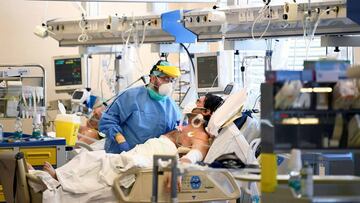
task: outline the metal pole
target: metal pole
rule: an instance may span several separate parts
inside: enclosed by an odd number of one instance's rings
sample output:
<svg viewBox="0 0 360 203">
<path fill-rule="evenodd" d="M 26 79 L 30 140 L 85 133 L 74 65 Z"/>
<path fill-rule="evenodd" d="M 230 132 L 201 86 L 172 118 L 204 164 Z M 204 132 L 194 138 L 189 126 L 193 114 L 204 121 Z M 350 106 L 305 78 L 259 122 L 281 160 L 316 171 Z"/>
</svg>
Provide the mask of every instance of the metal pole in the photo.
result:
<svg viewBox="0 0 360 203">
<path fill-rule="evenodd" d="M 159 165 L 159 161 L 166 161 L 170 163 L 166 166 L 162 166 L 161 170 L 162 169 L 167 168 L 167 169 L 171 168 L 171 201 L 172 203 L 176 203 L 178 202 L 177 193 L 177 174 L 178 176 L 177 169 L 177 158 L 176 156 L 162 155 L 154 155 L 153 162 L 153 179 L 152 187 L 153 185 L 152 192 L 151 203 L 157 203 L 158 199 L 158 185 Z"/>
<path fill-rule="evenodd" d="M 114 67 L 115 72 L 116 76 L 115 81 L 116 79 L 115 84 L 116 82 L 115 87 L 115 92 L 117 95 L 120 91 L 120 77 L 121 79 L 120 72 L 120 60 L 122 59 L 121 55 L 117 55 L 119 56 L 115 56 Z"/>
<path fill-rule="evenodd" d="M 177 203 L 178 202 L 177 193 L 177 161 L 174 159 L 172 159 L 171 166 L 171 182 L 172 180 L 171 185 L 171 199 L 173 203 Z"/>
<path fill-rule="evenodd" d="M 159 167 L 157 161 L 158 161 L 157 157 L 154 156 L 153 161 L 154 162 L 153 165 L 153 170 L 152 187 L 152 193 L 151 202 L 153 203 L 157 203 L 158 191 L 158 176 L 159 170 L 158 172 Z"/>
</svg>

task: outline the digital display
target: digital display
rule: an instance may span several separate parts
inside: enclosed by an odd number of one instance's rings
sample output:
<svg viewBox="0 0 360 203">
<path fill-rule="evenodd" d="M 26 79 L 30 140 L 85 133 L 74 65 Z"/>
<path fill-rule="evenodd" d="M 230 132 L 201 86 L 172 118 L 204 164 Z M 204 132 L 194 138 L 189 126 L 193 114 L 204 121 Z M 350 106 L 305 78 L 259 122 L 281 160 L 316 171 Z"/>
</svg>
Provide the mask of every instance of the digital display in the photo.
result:
<svg viewBox="0 0 360 203">
<path fill-rule="evenodd" d="M 218 87 L 218 71 L 217 56 L 205 56 L 203 57 L 197 57 L 197 74 L 198 84 L 198 88 L 205 88 Z"/>
<path fill-rule="evenodd" d="M 83 96 L 84 92 L 80 91 L 75 91 L 72 97 L 73 99 L 80 100 Z"/>
<path fill-rule="evenodd" d="M 225 95 L 229 95 L 231 92 L 234 86 L 229 84 L 229 85 L 226 86 L 224 92 Z"/>
<path fill-rule="evenodd" d="M 54 60 L 55 66 L 55 85 L 58 86 L 79 85 L 83 84 L 82 83 L 81 62 L 81 58 L 70 58 L 66 59 L 56 59 Z"/>
</svg>

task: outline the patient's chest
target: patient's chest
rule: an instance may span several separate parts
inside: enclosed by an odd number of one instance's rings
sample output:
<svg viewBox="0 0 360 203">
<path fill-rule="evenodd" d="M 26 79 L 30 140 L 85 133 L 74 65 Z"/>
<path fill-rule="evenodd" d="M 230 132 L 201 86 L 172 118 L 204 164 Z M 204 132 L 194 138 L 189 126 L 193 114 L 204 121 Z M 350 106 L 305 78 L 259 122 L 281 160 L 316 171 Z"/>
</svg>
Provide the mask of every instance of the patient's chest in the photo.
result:
<svg viewBox="0 0 360 203">
<path fill-rule="evenodd" d="M 186 136 L 182 135 L 180 141 L 181 139 L 181 143 L 178 143 L 182 146 L 191 148 L 190 147 L 192 146 L 192 139 L 189 137 L 185 135 Z"/>
</svg>

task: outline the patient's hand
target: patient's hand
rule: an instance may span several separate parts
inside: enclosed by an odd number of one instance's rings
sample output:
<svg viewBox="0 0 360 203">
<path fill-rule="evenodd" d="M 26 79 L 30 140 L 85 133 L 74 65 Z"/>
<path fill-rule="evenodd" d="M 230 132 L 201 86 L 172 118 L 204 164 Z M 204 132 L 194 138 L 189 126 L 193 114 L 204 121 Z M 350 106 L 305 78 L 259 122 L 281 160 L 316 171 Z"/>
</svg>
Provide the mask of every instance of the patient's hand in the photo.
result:
<svg viewBox="0 0 360 203">
<path fill-rule="evenodd" d="M 169 193 L 171 192 L 171 172 L 164 172 L 164 181 L 165 191 Z M 181 189 L 181 178 L 179 175 L 177 178 L 177 189 L 180 193 Z"/>
</svg>

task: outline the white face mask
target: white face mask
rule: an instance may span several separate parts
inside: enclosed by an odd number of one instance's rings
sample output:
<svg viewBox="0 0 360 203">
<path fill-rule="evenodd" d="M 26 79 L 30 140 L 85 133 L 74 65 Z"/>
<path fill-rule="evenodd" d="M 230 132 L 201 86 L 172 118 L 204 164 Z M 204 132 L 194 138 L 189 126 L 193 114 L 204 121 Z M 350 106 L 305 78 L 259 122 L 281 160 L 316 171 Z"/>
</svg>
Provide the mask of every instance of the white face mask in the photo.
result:
<svg viewBox="0 0 360 203">
<path fill-rule="evenodd" d="M 158 93 L 161 95 L 166 96 L 170 96 L 172 92 L 173 88 L 173 87 L 172 83 L 164 83 L 166 84 L 161 84 L 158 89 Z"/>
</svg>

